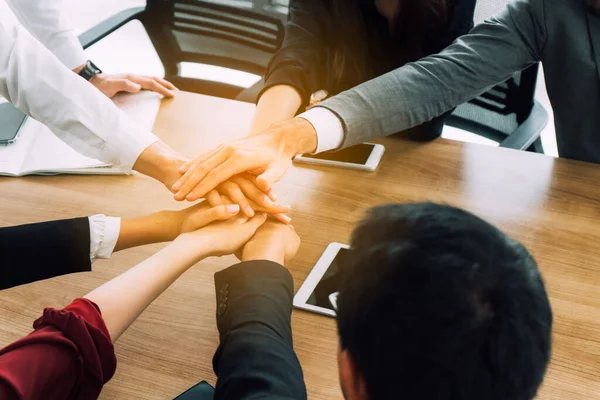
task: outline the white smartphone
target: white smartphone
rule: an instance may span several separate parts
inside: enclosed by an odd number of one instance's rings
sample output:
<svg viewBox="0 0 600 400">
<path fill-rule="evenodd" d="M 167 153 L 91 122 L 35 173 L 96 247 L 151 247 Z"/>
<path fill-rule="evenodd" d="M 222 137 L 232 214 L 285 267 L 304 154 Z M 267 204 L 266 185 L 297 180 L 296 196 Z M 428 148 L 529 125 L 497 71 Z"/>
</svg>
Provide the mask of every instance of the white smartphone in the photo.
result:
<svg viewBox="0 0 600 400">
<path fill-rule="evenodd" d="M 343 259 L 348 253 L 349 246 L 338 243 L 330 243 L 293 299 L 293 305 L 297 308 L 329 316 L 336 317 L 338 291 L 341 277 L 340 272 L 340 266 Z"/>
<path fill-rule="evenodd" d="M 361 144 L 345 148 L 338 151 L 332 151 L 315 154 L 304 154 L 296 156 L 294 161 L 298 163 L 302 163 L 353 169 L 368 171 L 375 171 L 379 165 L 385 149 L 383 145 L 370 143 L 363 143 Z"/>
</svg>

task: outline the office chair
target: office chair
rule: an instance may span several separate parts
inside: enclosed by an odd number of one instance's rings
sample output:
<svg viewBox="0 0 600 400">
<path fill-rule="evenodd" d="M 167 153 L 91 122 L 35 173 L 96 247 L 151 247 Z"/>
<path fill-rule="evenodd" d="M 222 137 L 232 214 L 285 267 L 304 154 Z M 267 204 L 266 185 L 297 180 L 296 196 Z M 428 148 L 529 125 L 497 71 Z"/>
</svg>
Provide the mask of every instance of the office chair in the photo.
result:
<svg viewBox="0 0 600 400">
<path fill-rule="evenodd" d="M 531 151 L 543 153 L 540 136 L 541 132 L 548 122 L 548 113 L 534 98 L 539 67 L 539 63 L 524 70 L 475 99 L 456 108 L 454 112 L 446 119 L 446 124 L 482 136 L 500 143 L 500 147 Z M 475 14 L 475 24 L 481 23 L 487 18 L 497 14 L 506 6 L 508 0 L 478 0 Z"/>
<path fill-rule="evenodd" d="M 271 57 L 280 48 L 284 35 L 283 16 L 278 17 L 275 13 L 258 12 L 250 9 L 220 4 L 220 2 L 197 0 L 147 0 L 146 6 L 127 9 L 111 17 L 80 35 L 79 38 L 84 48 L 91 46 L 132 20 L 139 20 L 144 26 L 165 68 L 165 77 L 183 90 L 227 98 L 234 98 L 244 89 L 231 84 L 180 76 L 180 62 L 200 63 L 229 68 L 262 76 Z M 252 1 L 240 1 L 240 5 L 252 5 Z"/>
</svg>

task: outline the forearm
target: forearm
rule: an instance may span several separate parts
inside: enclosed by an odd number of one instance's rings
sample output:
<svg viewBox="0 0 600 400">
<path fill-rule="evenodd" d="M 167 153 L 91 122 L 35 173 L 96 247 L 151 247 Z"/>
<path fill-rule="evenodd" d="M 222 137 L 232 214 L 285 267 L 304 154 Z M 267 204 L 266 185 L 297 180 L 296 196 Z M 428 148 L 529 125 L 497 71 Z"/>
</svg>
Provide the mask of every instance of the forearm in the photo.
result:
<svg viewBox="0 0 600 400">
<path fill-rule="evenodd" d="M 134 218 L 122 218 L 119 236 L 115 247 L 115 251 L 120 251 L 129 248 L 150 244 L 172 241 L 178 236 L 179 230 L 177 212 L 173 211 L 162 211 L 150 215 Z"/>
<path fill-rule="evenodd" d="M 526 67 L 538 61 L 544 39 L 542 34 L 545 30 L 536 19 L 531 9 L 536 1 L 526 2 L 513 2 L 497 17 L 475 27 L 469 34 L 462 37 L 444 51 L 398 69 L 325 101 L 320 105 L 332 111 L 344 122 L 346 133 L 344 147 L 363 141 L 402 131 L 424 123 L 477 96 Z"/>
<path fill-rule="evenodd" d="M 293 281 L 289 272 L 283 266 L 264 261 L 253 261 L 236 265 L 216 274 L 215 285 L 217 304 L 217 324 L 220 335 L 220 345 L 214 357 L 213 363 L 218 379 L 215 392 L 215 399 L 242 399 L 262 397 L 284 399 L 306 399 L 306 391 L 303 380 L 302 370 L 294 351 L 291 328 L 291 320 L 293 289 Z"/>
<path fill-rule="evenodd" d="M 7 0 L 8 4 L 19 20 L 36 38 L 60 60 L 63 65 L 72 70 L 85 63 L 86 59 L 85 53 L 65 13 L 65 5 L 63 1 L 21 0 Z"/>
<path fill-rule="evenodd" d="M 208 255 L 210 253 L 201 249 L 204 243 L 198 242 L 195 249 L 191 249 L 183 242 L 174 241 L 158 253 L 122 274 L 89 293 L 84 297 L 97 304 L 101 311 L 113 342 L 117 340 L 121 335 L 142 312 L 183 273 L 193 265 Z"/>
<path fill-rule="evenodd" d="M 124 168 L 130 168 L 145 149 L 157 140 L 156 136 L 141 130 L 105 96 L 84 80 L 65 67 L 43 46 L 24 29 L 7 16 L 0 21 L 0 94 L 22 111 L 48 126 L 53 133 L 77 151 L 87 156 Z M 0 2 L 0 15 L 11 12 L 5 4 Z"/>
<path fill-rule="evenodd" d="M 288 85 L 278 85 L 270 88 L 262 94 L 258 102 L 255 114 L 251 124 L 250 135 L 259 133 L 267 129 L 274 123 L 284 121 L 295 116 L 302 102 L 301 96 L 296 89 Z"/>
</svg>

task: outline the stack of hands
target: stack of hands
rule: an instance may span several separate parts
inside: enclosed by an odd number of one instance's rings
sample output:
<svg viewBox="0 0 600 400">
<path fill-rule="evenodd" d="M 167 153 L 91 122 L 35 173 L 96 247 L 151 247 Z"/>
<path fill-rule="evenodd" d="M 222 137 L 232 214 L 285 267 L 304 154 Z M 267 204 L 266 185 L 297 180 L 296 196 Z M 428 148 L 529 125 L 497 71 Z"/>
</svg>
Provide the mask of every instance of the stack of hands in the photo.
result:
<svg viewBox="0 0 600 400">
<path fill-rule="evenodd" d="M 292 221 L 287 214 L 291 207 L 277 204 L 277 198 L 272 188 L 286 173 L 296 155 L 314 152 L 317 147 L 317 137 L 313 127 L 309 122 L 301 118 L 296 118 L 285 122 L 274 124 L 271 128 L 245 138 L 226 143 L 192 160 L 187 159 L 160 140 L 143 151 L 133 167 L 137 171 L 161 181 L 174 195 L 176 201 L 194 201 L 204 198 L 213 207 L 228 204 L 238 204 L 242 214 L 251 219 L 258 213 L 266 213 L 284 224 L 288 224 Z M 101 73 L 93 77 L 89 82 L 109 98 L 121 92 L 135 93 L 144 90 L 151 90 L 169 98 L 175 95 L 177 88 L 171 83 L 161 78 L 128 74 L 117 75 Z M 224 196 L 228 199 L 226 204 Z"/>
<path fill-rule="evenodd" d="M 242 214 L 250 218 L 257 213 L 266 213 L 284 224 L 289 224 L 292 220 L 285 214 L 290 211 L 290 206 L 276 204 L 277 198 L 272 188 L 286 173 L 296 155 L 313 152 L 317 145 L 316 133 L 309 122 L 301 118 L 296 118 L 285 123 L 277 124 L 264 132 L 224 144 L 190 161 L 175 152 L 162 142 L 157 142 L 144 151 L 134 166 L 136 170 L 159 180 L 172 192 L 176 201 L 194 201 L 204 198 L 212 207 L 226 204 L 224 197 L 231 203 L 239 205 Z"/>
</svg>

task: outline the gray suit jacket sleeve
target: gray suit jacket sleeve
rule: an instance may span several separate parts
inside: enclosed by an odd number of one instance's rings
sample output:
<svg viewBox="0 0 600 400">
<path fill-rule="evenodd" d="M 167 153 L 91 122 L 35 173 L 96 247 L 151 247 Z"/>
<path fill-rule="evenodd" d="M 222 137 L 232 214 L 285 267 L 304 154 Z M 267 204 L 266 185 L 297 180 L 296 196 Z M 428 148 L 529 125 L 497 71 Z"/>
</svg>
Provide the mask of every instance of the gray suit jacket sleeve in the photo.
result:
<svg viewBox="0 0 600 400">
<path fill-rule="evenodd" d="M 350 146 L 371 139 L 392 134 L 422 124 L 483 93 L 495 85 L 507 79 L 517 72 L 539 61 L 546 39 L 545 14 L 545 0 L 512 0 L 500 14 L 475 27 L 470 33 L 458 39 L 441 53 L 404 66 L 329 99 L 319 105 L 330 110 L 340 118 L 344 127 L 345 135 L 343 147 Z"/>
</svg>

